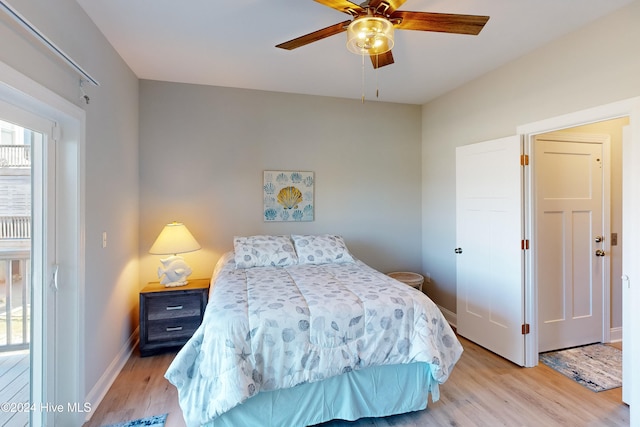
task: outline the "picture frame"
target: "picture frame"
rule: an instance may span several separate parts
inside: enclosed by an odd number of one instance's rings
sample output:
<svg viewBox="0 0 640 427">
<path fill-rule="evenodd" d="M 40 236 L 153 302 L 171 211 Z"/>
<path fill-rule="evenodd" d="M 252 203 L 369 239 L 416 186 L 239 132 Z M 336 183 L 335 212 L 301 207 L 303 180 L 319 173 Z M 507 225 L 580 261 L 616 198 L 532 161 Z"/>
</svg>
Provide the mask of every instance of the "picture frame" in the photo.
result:
<svg viewBox="0 0 640 427">
<path fill-rule="evenodd" d="M 265 170 L 263 176 L 263 218 L 265 222 L 305 222 L 314 220 L 314 194 L 315 180 L 314 173 L 309 171 L 291 171 Z"/>
</svg>

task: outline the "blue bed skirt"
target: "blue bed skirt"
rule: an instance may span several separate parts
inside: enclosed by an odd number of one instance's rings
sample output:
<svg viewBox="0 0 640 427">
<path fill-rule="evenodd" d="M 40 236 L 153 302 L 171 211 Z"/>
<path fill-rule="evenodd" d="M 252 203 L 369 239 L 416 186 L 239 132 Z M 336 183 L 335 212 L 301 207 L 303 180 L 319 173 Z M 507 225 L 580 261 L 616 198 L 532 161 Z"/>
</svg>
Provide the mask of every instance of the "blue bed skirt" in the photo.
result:
<svg viewBox="0 0 640 427">
<path fill-rule="evenodd" d="M 264 426 L 309 426 L 334 419 L 353 420 L 366 417 L 380 417 L 426 409 L 430 391 L 434 402 L 439 398 L 438 383 L 432 379 L 429 363 L 413 363 L 411 364 L 372 367 L 334 377 L 318 382 L 303 384 L 289 389 L 261 392 L 222 415 L 206 426 L 211 427 Z"/>
</svg>

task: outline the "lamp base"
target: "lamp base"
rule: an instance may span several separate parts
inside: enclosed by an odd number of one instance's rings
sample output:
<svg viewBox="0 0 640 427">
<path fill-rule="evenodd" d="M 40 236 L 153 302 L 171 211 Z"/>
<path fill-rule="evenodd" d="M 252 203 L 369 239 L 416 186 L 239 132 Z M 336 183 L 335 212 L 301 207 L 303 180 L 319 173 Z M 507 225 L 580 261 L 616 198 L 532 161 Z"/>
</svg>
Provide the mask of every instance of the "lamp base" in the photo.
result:
<svg viewBox="0 0 640 427">
<path fill-rule="evenodd" d="M 187 278 L 192 272 L 191 268 L 186 263 L 183 258 L 177 255 L 173 255 L 159 261 L 163 265 L 157 269 L 158 277 L 161 278 L 160 283 L 168 287 L 184 286 L 188 283 Z"/>
<path fill-rule="evenodd" d="M 176 282 L 172 282 L 166 283 L 163 285 L 166 287 L 178 287 L 187 285 L 189 283 L 187 280 L 183 280 L 183 281 Z"/>
</svg>

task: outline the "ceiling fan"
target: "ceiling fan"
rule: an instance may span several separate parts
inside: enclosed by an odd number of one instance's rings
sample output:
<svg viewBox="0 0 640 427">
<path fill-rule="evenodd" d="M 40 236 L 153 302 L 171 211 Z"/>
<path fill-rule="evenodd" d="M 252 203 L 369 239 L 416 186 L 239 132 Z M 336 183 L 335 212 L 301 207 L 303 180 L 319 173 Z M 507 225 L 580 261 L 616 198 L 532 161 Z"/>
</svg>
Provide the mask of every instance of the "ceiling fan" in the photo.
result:
<svg viewBox="0 0 640 427">
<path fill-rule="evenodd" d="M 396 10 L 407 0 L 367 0 L 359 5 L 347 0 L 314 0 L 319 3 L 352 16 L 352 20 L 347 20 L 285 42 L 275 46 L 283 49 L 292 50 L 319 40 L 347 31 L 347 46 L 352 52 L 370 56 L 374 69 L 395 63 L 391 50 L 394 44 L 393 29 L 427 31 L 474 35 L 478 35 L 490 17 L 488 16 L 403 11 Z"/>
</svg>

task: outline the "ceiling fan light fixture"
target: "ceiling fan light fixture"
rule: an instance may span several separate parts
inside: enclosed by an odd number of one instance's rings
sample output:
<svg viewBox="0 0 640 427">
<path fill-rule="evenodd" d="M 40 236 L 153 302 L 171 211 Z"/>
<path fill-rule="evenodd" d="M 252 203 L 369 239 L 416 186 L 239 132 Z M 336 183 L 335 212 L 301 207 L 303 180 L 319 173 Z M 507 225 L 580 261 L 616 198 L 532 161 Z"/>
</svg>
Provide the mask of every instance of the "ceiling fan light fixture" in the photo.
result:
<svg viewBox="0 0 640 427">
<path fill-rule="evenodd" d="M 347 47 L 350 51 L 359 55 L 372 55 L 381 54 L 389 51 L 393 48 L 394 42 L 394 29 L 393 25 L 388 19 L 377 16 L 370 16 L 369 15 L 356 18 L 350 23 L 347 29 Z"/>
</svg>

